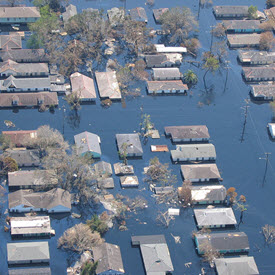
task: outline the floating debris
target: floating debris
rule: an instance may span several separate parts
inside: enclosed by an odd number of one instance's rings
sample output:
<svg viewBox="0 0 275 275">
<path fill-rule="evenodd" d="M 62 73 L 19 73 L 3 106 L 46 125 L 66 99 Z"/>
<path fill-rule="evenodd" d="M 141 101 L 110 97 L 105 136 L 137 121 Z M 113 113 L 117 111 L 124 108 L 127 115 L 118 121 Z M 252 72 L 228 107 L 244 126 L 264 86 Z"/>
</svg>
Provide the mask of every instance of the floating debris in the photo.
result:
<svg viewBox="0 0 275 275">
<path fill-rule="evenodd" d="M 174 236 L 171 232 L 171 235 L 174 239 L 176 244 L 177 243 L 181 243 L 180 236 Z"/>
<path fill-rule="evenodd" d="M 6 120 L 4 122 L 6 126 L 10 128 L 11 127 L 15 127 L 15 125 L 12 121 Z"/>
<path fill-rule="evenodd" d="M 192 262 L 187 262 L 189 263 L 185 263 L 185 267 L 190 268 L 190 267 L 192 264 Z"/>
</svg>

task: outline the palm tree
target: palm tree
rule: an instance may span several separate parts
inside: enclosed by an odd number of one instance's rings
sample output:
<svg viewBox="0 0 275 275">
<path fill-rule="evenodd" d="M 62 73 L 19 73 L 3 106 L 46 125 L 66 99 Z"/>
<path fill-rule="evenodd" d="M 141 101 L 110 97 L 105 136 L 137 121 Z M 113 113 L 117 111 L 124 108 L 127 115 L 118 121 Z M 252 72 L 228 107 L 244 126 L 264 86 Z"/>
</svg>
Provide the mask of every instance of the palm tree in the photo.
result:
<svg viewBox="0 0 275 275">
<path fill-rule="evenodd" d="M 184 73 L 183 77 L 185 82 L 188 84 L 193 85 L 197 83 L 198 82 L 198 78 L 196 74 L 195 74 L 193 70 L 189 70 L 185 73 Z"/>
</svg>

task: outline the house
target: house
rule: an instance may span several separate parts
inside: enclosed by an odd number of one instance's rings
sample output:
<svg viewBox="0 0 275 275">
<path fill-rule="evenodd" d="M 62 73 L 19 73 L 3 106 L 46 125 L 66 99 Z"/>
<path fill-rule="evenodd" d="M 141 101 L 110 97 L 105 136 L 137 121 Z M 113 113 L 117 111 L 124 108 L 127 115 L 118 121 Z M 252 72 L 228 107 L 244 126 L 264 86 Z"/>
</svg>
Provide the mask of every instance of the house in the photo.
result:
<svg viewBox="0 0 275 275">
<path fill-rule="evenodd" d="M 14 50 L 10 49 L 11 50 L 5 50 L 0 52 L 0 58 L 1 62 L 4 62 L 10 59 L 16 62 L 21 63 L 49 63 L 49 56 L 46 54 L 44 49 L 18 49 Z"/>
<path fill-rule="evenodd" d="M 101 178 L 98 178 L 97 180 L 97 184 L 98 188 L 103 189 L 111 189 L 115 187 L 114 183 L 114 179 L 110 177 L 104 178 L 105 177 Z"/>
<path fill-rule="evenodd" d="M 200 255 L 204 254 L 204 249 L 209 245 L 215 250 L 222 254 L 231 253 L 248 253 L 249 251 L 249 247 L 248 236 L 243 232 L 232 232 L 230 233 L 221 233 L 199 234 L 195 234 L 194 239 L 196 246 L 197 251 Z"/>
<path fill-rule="evenodd" d="M 134 174 L 134 169 L 132 165 L 126 165 L 123 163 L 115 163 L 114 166 L 114 170 L 116 175 L 121 176 L 126 175 L 130 175 Z"/>
<path fill-rule="evenodd" d="M 141 252 L 143 260 L 145 270 L 147 275 L 160 274 L 158 275 L 165 274 L 171 274 L 174 270 L 169 251 L 164 235 L 148 235 L 146 236 L 132 236 L 131 239 L 132 245 L 135 246 L 139 245 Z"/>
<path fill-rule="evenodd" d="M 28 150 L 24 148 L 20 148 L 16 149 L 9 149 L 5 151 L 7 154 L 9 156 L 14 159 L 17 162 L 18 166 L 19 167 L 36 167 L 40 166 L 40 155 L 39 150 L 35 149 Z"/>
<path fill-rule="evenodd" d="M 55 92 L 40 92 L 38 93 L 10 93 L 12 94 L 4 93 L 0 94 L 0 108 L 3 107 L 7 108 L 12 107 L 10 108 L 19 107 L 39 107 L 43 105 L 44 106 L 57 106 L 58 104 L 58 100 L 57 93 Z"/>
<path fill-rule="evenodd" d="M 185 53 L 187 52 L 187 48 L 183 47 L 167 47 L 163 44 L 154 44 L 157 53 Z"/>
<path fill-rule="evenodd" d="M 145 10 L 143 7 L 136 7 L 138 8 L 134 8 L 130 10 L 130 14 L 131 20 L 136 21 L 147 23 L 148 22 L 148 18 Z"/>
<path fill-rule="evenodd" d="M 54 230 L 52 230 L 50 222 L 50 217 L 48 216 L 30 216 L 26 217 L 11 217 L 10 220 L 11 234 L 12 238 L 44 237 L 49 237 L 49 238 L 54 234 Z"/>
<path fill-rule="evenodd" d="M 8 269 L 9 275 L 50 275 L 52 274 L 51 271 L 50 267 L 41 267 L 37 266 L 35 267 L 31 267 L 27 266 L 29 267 L 11 268 Z"/>
<path fill-rule="evenodd" d="M 176 146 L 176 150 L 171 150 L 171 157 L 173 162 L 184 161 L 182 162 L 203 161 L 212 161 L 216 160 L 216 155 L 215 146 L 212 144 L 188 144 L 186 145 L 178 145 Z"/>
<path fill-rule="evenodd" d="M 244 65 L 269 65 L 275 63 L 275 52 L 260 51 L 252 50 L 247 51 L 241 50 L 239 50 L 238 53 L 238 60 Z"/>
<path fill-rule="evenodd" d="M 42 263 L 45 264 L 49 264 L 50 260 L 49 247 L 48 242 L 42 241 L 44 242 L 21 242 L 17 243 L 13 242 L 7 244 L 7 257 L 8 265 L 34 264 Z"/>
<path fill-rule="evenodd" d="M 268 127 L 269 131 L 270 134 L 273 139 L 275 138 L 275 123 L 268 123 Z"/>
<path fill-rule="evenodd" d="M 122 259 L 120 248 L 119 246 L 112 244 L 108 243 L 104 243 L 99 246 L 95 247 L 92 247 L 93 255 L 95 263 L 97 260 L 98 264 L 96 270 L 96 274 L 99 275 L 110 275 L 108 274 L 118 275 L 125 274 Z"/>
<path fill-rule="evenodd" d="M 192 126 L 171 126 L 165 127 L 165 132 L 166 136 L 171 137 L 172 141 L 172 142 L 177 143 L 196 142 L 208 142 L 210 138 L 210 137 L 207 126 L 203 125 L 194 125 Z"/>
<path fill-rule="evenodd" d="M 59 181 L 55 178 L 55 174 L 50 170 L 19 170 L 21 171 L 9 172 L 8 173 L 8 182 L 9 190 L 30 189 L 36 188 L 41 189 L 46 189 L 56 187 Z M 48 180 L 49 178 L 51 179 L 51 183 L 50 184 Z"/>
<path fill-rule="evenodd" d="M 250 7 L 246 6 L 214 6 L 213 8 L 213 12 L 216 18 L 225 19 L 234 18 L 238 19 L 242 19 L 248 17 L 249 15 L 248 8 Z"/>
<path fill-rule="evenodd" d="M 275 81 L 275 66 L 267 66 L 265 67 L 243 67 L 242 74 L 245 80 L 246 81 L 250 82 L 269 81 Z"/>
<path fill-rule="evenodd" d="M 203 228 L 217 228 L 229 226 L 234 226 L 237 224 L 234 213 L 232 209 L 233 208 L 213 208 L 211 209 L 194 209 L 194 213 L 198 228 L 200 229 Z"/>
<path fill-rule="evenodd" d="M 125 14 L 124 9 L 115 7 L 111 8 L 113 9 L 107 10 L 107 15 L 110 23 L 112 27 L 115 27 L 119 25 L 123 24 L 125 18 Z"/>
<path fill-rule="evenodd" d="M 153 79 L 156 80 L 180 80 L 182 78 L 182 74 L 179 69 L 180 68 L 153 68 Z"/>
<path fill-rule="evenodd" d="M 250 94 L 253 98 L 255 100 L 269 101 L 273 101 L 275 98 L 275 85 L 266 85 L 262 84 L 264 85 L 251 85 L 250 88 L 251 86 Z"/>
<path fill-rule="evenodd" d="M 34 7 L 25 7 L 27 6 L 22 7 L 18 6 L 19 7 L 0 7 L 0 24 L 26 24 L 36 22 L 39 18 L 40 20 L 40 13 L 38 8 Z"/>
<path fill-rule="evenodd" d="M 192 186 L 191 189 L 192 204 L 196 205 L 205 204 L 221 204 L 225 202 L 226 196 L 226 188 L 222 185 L 210 185 L 208 186 Z M 181 190 L 182 187 L 177 188 Z"/>
<path fill-rule="evenodd" d="M 6 78 L 12 75 L 15 77 L 46 77 L 49 75 L 49 71 L 48 64 L 46 63 L 18 63 L 10 59 L 6 61 L 1 63 L 0 64 L 0 77 L 5 78 Z"/>
<path fill-rule="evenodd" d="M 104 161 L 100 161 L 100 162 L 95 163 L 93 166 L 94 169 L 96 174 L 100 176 L 98 177 L 108 177 L 112 176 L 113 171 L 112 170 L 112 166 L 111 164 Z"/>
<path fill-rule="evenodd" d="M 18 131 L 2 131 L 2 135 L 5 139 L 9 141 L 17 147 L 21 147 L 25 145 L 28 142 L 37 138 L 37 130 L 20 130 Z"/>
<path fill-rule="evenodd" d="M 30 189 L 20 190 L 13 192 L 9 193 L 8 197 L 9 203 L 9 211 L 12 212 L 22 213 L 34 211 L 35 212 L 39 212 L 41 211 L 51 213 L 66 213 L 71 211 L 71 196 L 69 192 L 64 190 L 60 188 L 55 188 L 51 190 L 46 192 L 35 192 Z"/>
<path fill-rule="evenodd" d="M 101 156 L 101 150 L 100 145 L 101 141 L 99 136 L 95 134 L 86 131 L 84 132 L 83 132 L 74 136 L 74 140 L 77 147 L 78 153 L 80 155 L 84 156 L 85 154 L 89 154 L 94 158 L 100 158 Z"/>
<path fill-rule="evenodd" d="M 258 275 L 260 274 L 258 270 L 257 266 L 255 262 L 254 257 L 250 256 L 248 257 L 241 257 L 227 258 L 223 258 L 215 259 L 214 261 L 216 270 L 218 275 Z"/>
<path fill-rule="evenodd" d="M 145 59 L 147 67 L 148 68 L 162 68 L 169 67 L 180 66 L 182 61 L 182 55 L 178 53 L 170 53 L 166 54 L 149 55 L 145 55 Z"/>
<path fill-rule="evenodd" d="M 119 152 L 125 152 L 128 158 L 129 157 L 142 157 L 143 153 L 143 151 L 139 136 L 139 135 L 134 133 L 132 134 L 116 134 L 116 140 Z"/>
<path fill-rule="evenodd" d="M 212 163 L 208 164 L 199 164 L 185 165 L 181 165 L 181 172 L 183 177 L 185 181 L 190 181 L 194 183 L 201 182 L 205 182 L 222 180 L 222 179 L 216 164 Z"/>
<path fill-rule="evenodd" d="M 76 14 L 77 16 L 77 9 L 75 5 L 70 4 L 65 8 L 65 12 L 62 13 L 62 16 L 64 23 L 67 23 L 71 17 L 75 16 Z"/>
<path fill-rule="evenodd" d="M 21 36 L 19 35 L 0 35 L 0 50 L 5 50 L 18 49 L 22 49 L 22 43 Z"/>
<path fill-rule="evenodd" d="M 121 176 L 120 179 L 120 183 L 122 188 L 127 187 L 137 187 L 139 186 L 138 177 L 136 176 L 129 175 L 127 176 Z"/>
<path fill-rule="evenodd" d="M 147 81 L 147 88 L 148 94 L 156 94 L 154 95 L 161 94 L 186 94 L 188 90 L 188 86 L 185 84 L 183 84 L 181 80 L 175 80 L 173 81 Z"/>
<path fill-rule="evenodd" d="M 225 21 L 224 20 L 223 25 L 228 33 L 260 33 L 265 31 L 262 27 L 261 29 L 261 24 L 259 20 L 231 20 L 229 21 Z"/>
<path fill-rule="evenodd" d="M 36 92 L 51 91 L 51 86 L 50 79 L 47 77 L 42 77 L 44 78 L 39 77 L 35 78 L 16 78 L 12 75 L 10 75 L 7 79 L 3 80 L 0 80 L 0 88 L 1 92 Z"/>
<path fill-rule="evenodd" d="M 255 33 L 252 34 L 228 34 L 227 37 L 229 47 L 234 48 L 255 47 L 259 47 L 260 37 L 262 35 Z"/>
<path fill-rule="evenodd" d="M 80 73 L 76 72 L 76 73 L 71 74 L 70 78 L 72 90 L 72 93 L 76 93 L 81 101 L 94 101 L 97 96 L 96 95 L 95 86 L 94 88 L 94 83 L 93 79 L 84 75 Z"/>
<path fill-rule="evenodd" d="M 161 24 L 160 19 L 163 14 L 168 11 L 169 11 L 169 8 L 160 8 L 158 9 L 153 9 L 153 14 L 155 21 L 157 24 Z"/>
<path fill-rule="evenodd" d="M 100 97 L 100 98 L 104 99 L 119 100 L 121 99 L 121 94 L 116 76 L 116 72 L 112 71 L 110 72 L 96 72 L 95 75 L 99 93 Z"/>
</svg>

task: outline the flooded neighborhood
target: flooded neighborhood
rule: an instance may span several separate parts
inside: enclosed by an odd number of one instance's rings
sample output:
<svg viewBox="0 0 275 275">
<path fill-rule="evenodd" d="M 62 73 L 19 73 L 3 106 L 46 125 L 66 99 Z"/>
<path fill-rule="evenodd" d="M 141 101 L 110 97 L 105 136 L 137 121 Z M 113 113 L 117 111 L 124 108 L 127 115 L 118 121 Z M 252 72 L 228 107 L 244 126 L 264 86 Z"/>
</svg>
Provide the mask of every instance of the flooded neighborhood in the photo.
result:
<svg viewBox="0 0 275 275">
<path fill-rule="evenodd" d="M 0 274 L 6 275 L 54 274 L 82 275 L 101 274 L 157 275 L 172 274 L 211 274 L 224 275 L 275 274 L 274 254 L 275 232 L 274 196 L 275 162 L 275 64 L 275 0 L 263 0 L 188 0 L 184 1 L 142 0 L 133 1 L 123 0 L 8 0 L 0 2 L 0 153 L 1 257 Z"/>
</svg>

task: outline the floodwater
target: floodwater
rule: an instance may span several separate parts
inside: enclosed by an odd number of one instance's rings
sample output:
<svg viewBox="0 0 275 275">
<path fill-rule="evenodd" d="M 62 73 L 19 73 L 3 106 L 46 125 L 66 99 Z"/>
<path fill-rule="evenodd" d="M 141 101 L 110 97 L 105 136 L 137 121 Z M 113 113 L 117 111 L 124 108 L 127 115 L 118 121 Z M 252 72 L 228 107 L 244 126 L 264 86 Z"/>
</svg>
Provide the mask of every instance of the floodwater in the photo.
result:
<svg viewBox="0 0 275 275">
<path fill-rule="evenodd" d="M 111 192 L 132 196 L 144 196 L 148 201 L 149 207 L 139 215 L 131 217 L 127 222 L 128 231 L 121 232 L 116 228 L 109 231 L 105 236 L 106 241 L 119 245 L 121 249 L 126 274 L 137 275 L 145 274 L 139 249 L 131 247 L 130 239 L 131 235 L 154 234 L 164 234 L 169 248 L 176 275 L 183 274 L 199 274 L 203 266 L 209 275 L 215 273 L 198 257 L 191 237 L 192 231 L 196 229 L 192 209 L 184 210 L 167 229 L 157 226 L 155 220 L 158 211 L 166 209 L 164 205 L 157 205 L 146 183 L 143 183 L 143 167 L 147 166 L 150 159 L 157 155 L 162 163 L 168 163 L 178 178 L 177 186 L 181 186 L 180 165 L 172 165 L 169 153 L 150 153 L 150 144 L 167 144 L 170 150 L 175 147 L 164 135 L 164 126 L 206 124 L 211 136 L 211 142 L 215 145 L 217 153 L 217 164 L 224 180 L 223 184 L 228 188 L 232 186 L 236 188 L 239 195 L 244 194 L 247 199 L 248 209 L 244 215 L 244 222 L 238 229 L 247 233 L 250 243 L 250 251 L 249 255 L 254 256 L 261 274 L 275 274 L 274 249 L 265 245 L 261 232 L 261 227 L 267 224 L 275 225 L 275 202 L 274 198 L 275 190 L 274 180 L 275 176 L 275 147 L 268 134 L 266 126 L 273 118 L 273 113 L 268 104 L 259 104 L 249 103 L 247 121 L 243 142 L 240 141 L 243 127 L 245 101 L 248 97 L 249 88 L 243 81 L 241 75 L 241 68 L 236 59 L 236 51 L 228 51 L 228 58 L 229 62 L 228 81 L 224 90 L 226 72 L 223 68 L 214 75 L 208 73 L 207 82 L 212 91 L 207 94 L 204 90 L 202 78 L 204 71 L 186 62 L 181 67 L 182 73 L 191 68 L 198 74 L 199 83 L 189 92 L 188 96 L 163 96 L 157 97 L 147 96 L 143 85 L 142 96 L 138 98 L 127 100 L 125 109 L 121 103 L 115 103 L 108 109 L 101 108 L 99 100 L 93 105 L 86 105 L 82 107 L 77 116 L 70 111 L 68 106 L 60 99 L 59 109 L 53 114 L 49 112 L 40 113 L 36 110 L 20 110 L 17 114 L 10 110 L 0 110 L 0 130 L 7 130 L 3 120 L 10 120 L 16 125 L 16 129 L 35 129 L 42 125 L 48 124 L 62 132 L 63 128 L 63 114 L 62 107 L 64 103 L 65 113 L 64 136 L 72 144 L 74 135 L 83 131 L 88 131 L 98 134 L 101 138 L 102 159 L 114 163 L 119 161 L 116 147 L 115 138 L 115 133 L 131 133 L 139 130 L 141 107 L 146 114 L 150 114 L 152 121 L 161 134 L 161 140 L 150 140 L 143 148 L 144 154 L 142 159 L 128 161 L 133 165 L 140 182 L 139 188 L 132 190 L 121 190 L 119 183 L 119 178 L 115 177 L 115 189 Z M 66 274 L 67 261 L 68 253 L 56 249 L 57 240 L 65 229 L 80 221 L 70 218 L 60 220 L 52 220 L 52 225 L 56 232 L 56 236 L 49 241 L 50 247 L 52 274 Z M 200 11 L 199 21 L 200 25 L 199 39 L 202 47 L 197 59 L 199 60 L 203 51 L 209 50 L 211 26 L 215 25 L 216 21 L 212 13 L 212 8 L 205 8 Z M 83 8 L 89 7 L 106 9 L 123 6 L 123 2 L 116 0 L 79 1 L 73 0 L 72 3 L 77 5 L 79 13 Z M 156 0 L 154 8 L 167 7 L 173 7 L 185 5 L 191 8 L 195 14 L 198 10 L 198 1 L 190 0 L 181 1 L 177 0 L 168 1 Z M 6 253 L 6 242 L 10 240 L 9 234 L 1 232 L 1 257 L 0 274 L 7 274 Z M 127 1 L 126 9 L 142 6 L 146 8 L 150 26 L 156 28 L 152 15 L 152 10 L 145 6 L 144 0 Z M 251 0 L 216 0 L 213 4 L 251 5 Z M 266 162 L 264 153 L 270 153 L 265 183 L 263 183 Z M 253 1 L 260 11 L 264 9 L 264 0 Z M 181 243 L 176 245 L 172 235 L 181 237 Z M 240 212 L 235 210 L 235 217 L 239 220 Z M 188 262 L 192 263 L 189 268 L 184 265 Z M 184 60 L 191 60 L 191 56 L 186 56 Z"/>
</svg>

